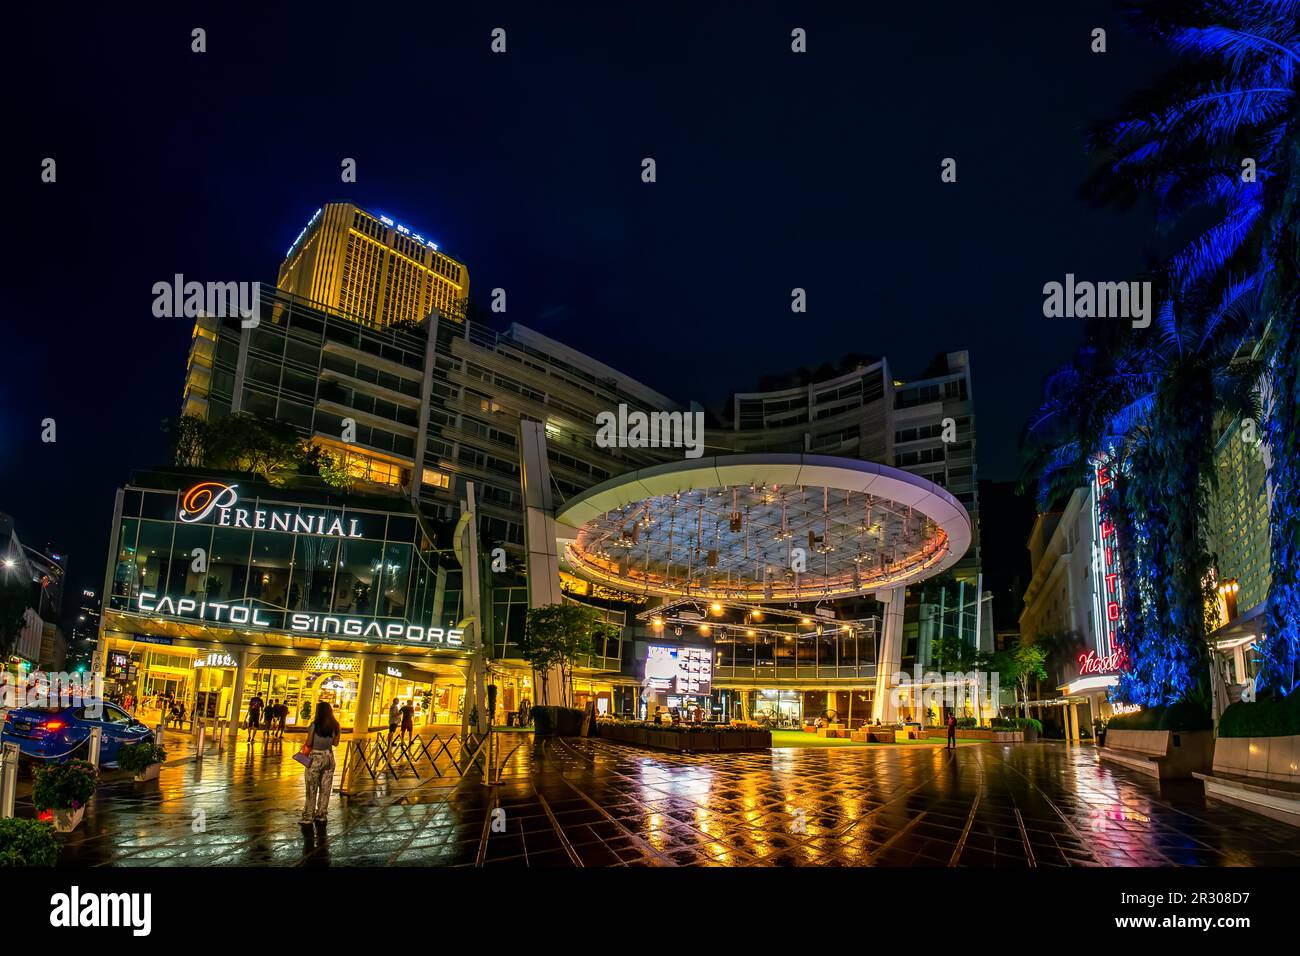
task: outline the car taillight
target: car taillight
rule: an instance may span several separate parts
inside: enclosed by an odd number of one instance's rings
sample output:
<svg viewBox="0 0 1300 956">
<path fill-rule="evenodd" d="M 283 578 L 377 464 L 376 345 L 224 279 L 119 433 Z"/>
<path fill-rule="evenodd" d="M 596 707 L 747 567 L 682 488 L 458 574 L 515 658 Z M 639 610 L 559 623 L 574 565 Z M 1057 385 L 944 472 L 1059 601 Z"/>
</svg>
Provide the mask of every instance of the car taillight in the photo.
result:
<svg viewBox="0 0 1300 956">
<path fill-rule="evenodd" d="M 49 720 L 38 725 L 39 729 L 49 732 L 56 731 L 62 729 L 66 726 L 65 722 L 58 720 Z"/>
</svg>

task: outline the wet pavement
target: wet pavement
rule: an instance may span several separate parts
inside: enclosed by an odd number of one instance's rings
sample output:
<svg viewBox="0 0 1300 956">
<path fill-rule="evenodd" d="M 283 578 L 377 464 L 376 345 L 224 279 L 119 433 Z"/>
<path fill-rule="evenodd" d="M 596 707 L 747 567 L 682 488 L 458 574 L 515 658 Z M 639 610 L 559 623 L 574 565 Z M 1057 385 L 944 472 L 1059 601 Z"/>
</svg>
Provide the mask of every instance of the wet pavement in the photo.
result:
<svg viewBox="0 0 1300 956">
<path fill-rule="evenodd" d="M 1198 782 L 1158 782 L 1099 761 L 1093 747 L 1050 743 L 972 746 L 960 748 L 894 746 L 778 749 L 751 753 L 684 755 L 659 753 L 596 740 L 547 740 L 538 748 L 527 734 L 500 734 L 503 775 L 499 785 L 488 788 L 474 771 L 461 781 L 442 754 L 443 777 L 421 764 L 421 776 L 352 773 L 346 797 L 334 794 L 325 826 L 305 829 L 297 823 L 304 789 L 291 738 L 280 749 L 245 745 L 195 764 L 187 755 L 168 762 L 157 782 L 137 783 L 122 773 L 109 778 L 90 805 L 83 825 L 66 837 L 62 863 L 73 866 L 252 865 L 622 866 L 1225 866 L 1300 865 L 1300 830 L 1232 807 L 1206 803 Z"/>
</svg>

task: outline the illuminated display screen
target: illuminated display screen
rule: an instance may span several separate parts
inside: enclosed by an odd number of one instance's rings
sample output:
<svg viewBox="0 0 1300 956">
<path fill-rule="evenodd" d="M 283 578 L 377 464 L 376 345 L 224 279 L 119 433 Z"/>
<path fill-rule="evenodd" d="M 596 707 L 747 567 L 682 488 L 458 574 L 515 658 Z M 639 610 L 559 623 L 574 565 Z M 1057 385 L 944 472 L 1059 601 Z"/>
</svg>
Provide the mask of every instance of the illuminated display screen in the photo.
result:
<svg viewBox="0 0 1300 956">
<path fill-rule="evenodd" d="M 706 648 L 651 645 L 647 647 L 646 666 L 646 679 L 654 689 L 687 696 L 708 696 L 711 691 L 712 653 Z"/>
</svg>

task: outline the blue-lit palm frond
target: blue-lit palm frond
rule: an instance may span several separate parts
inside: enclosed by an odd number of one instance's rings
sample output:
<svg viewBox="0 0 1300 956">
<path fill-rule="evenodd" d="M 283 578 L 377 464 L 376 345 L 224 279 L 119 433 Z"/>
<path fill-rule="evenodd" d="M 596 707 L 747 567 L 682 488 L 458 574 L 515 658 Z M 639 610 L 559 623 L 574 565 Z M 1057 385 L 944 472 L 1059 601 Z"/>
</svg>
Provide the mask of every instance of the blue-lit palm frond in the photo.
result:
<svg viewBox="0 0 1300 956">
<path fill-rule="evenodd" d="M 1243 195 L 1241 203 L 1232 206 L 1223 219 L 1195 239 L 1171 260 L 1171 271 L 1179 287 L 1183 289 L 1202 281 L 1221 268 L 1249 238 L 1253 228 L 1265 211 L 1258 195 Z"/>
</svg>

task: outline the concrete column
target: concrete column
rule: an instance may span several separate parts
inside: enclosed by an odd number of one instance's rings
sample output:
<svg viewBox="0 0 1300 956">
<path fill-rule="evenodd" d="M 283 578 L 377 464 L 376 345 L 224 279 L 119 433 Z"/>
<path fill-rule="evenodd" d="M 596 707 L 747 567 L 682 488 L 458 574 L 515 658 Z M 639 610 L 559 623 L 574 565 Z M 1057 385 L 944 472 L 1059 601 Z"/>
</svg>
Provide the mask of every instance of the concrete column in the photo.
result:
<svg viewBox="0 0 1300 956">
<path fill-rule="evenodd" d="M 236 666 L 234 682 L 232 688 L 230 711 L 228 716 L 232 749 L 239 739 L 239 729 L 241 718 L 242 699 L 247 672 L 250 653 L 248 650 L 239 650 L 236 655 Z"/>
<path fill-rule="evenodd" d="M 556 520 L 544 425 L 537 422 L 519 421 L 522 498 L 525 508 L 525 532 L 527 556 L 527 578 L 530 609 L 562 603 L 563 597 L 560 585 Z M 563 705 L 563 680 L 560 667 L 551 669 L 544 682 L 539 672 L 534 688 L 534 704 Z M 653 701 L 648 712 L 653 713 Z"/>
<path fill-rule="evenodd" d="M 884 603 L 884 623 L 877 662 L 875 693 L 872 709 L 872 720 L 892 724 L 898 717 L 898 707 L 895 698 L 896 674 L 901 668 L 902 637 L 904 606 L 904 587 L 898 586 L 885 591 L 877 592 L 876 599 Z"/>
<path fill-rule="evenodd" d="M 358 694 L 353 725 L 353 737 L 369 734 L 371 701 L 373 696 L 376 668 L 374 659 L 369 656 L 362 656 L 360 673 L 358 681 Z"/>
</svg>

